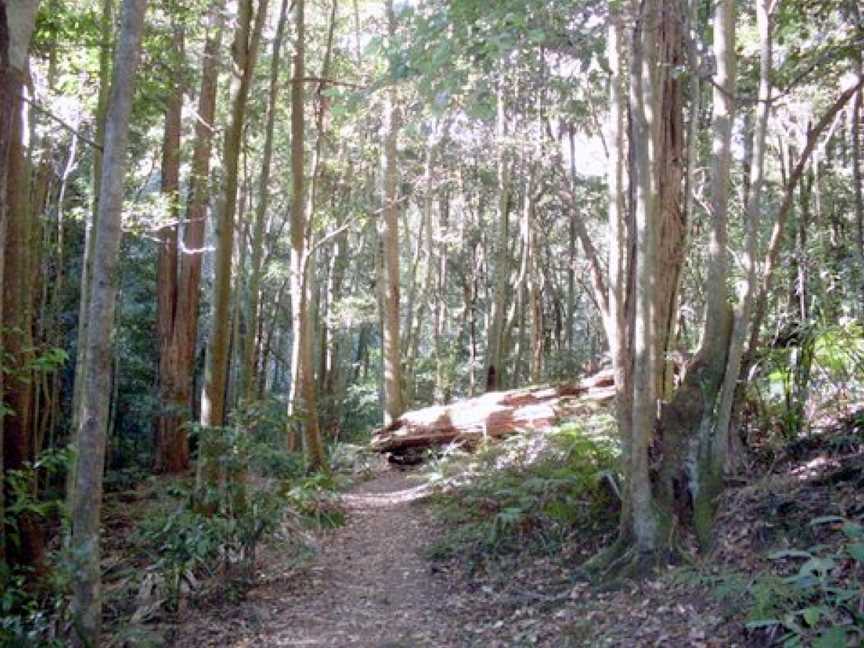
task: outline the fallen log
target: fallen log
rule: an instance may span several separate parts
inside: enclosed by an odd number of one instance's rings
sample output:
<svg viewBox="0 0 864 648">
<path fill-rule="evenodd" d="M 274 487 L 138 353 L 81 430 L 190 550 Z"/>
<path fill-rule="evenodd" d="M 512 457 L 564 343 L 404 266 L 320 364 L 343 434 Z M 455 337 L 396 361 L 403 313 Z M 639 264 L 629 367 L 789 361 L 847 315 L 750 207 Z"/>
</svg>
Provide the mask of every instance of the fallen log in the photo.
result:
<svg viewBox="0 0 864 648">
<path fill-rule="evenodd" d="M 405 413 L 390 425 L 374 432 L 370 446 L 378 452 L 402 453 L 412 449 L 458 443 L 472 445 L 488 439 L 499 439 L 524 430 L 539 431 L 548 430 L 591 404 L 604 403 L 614 398 L 614 382 L 611 371 L 604 370 L 576 384 L 529 388 L 495 392 L 445 405 L 433 406 Z"/>
</svg>

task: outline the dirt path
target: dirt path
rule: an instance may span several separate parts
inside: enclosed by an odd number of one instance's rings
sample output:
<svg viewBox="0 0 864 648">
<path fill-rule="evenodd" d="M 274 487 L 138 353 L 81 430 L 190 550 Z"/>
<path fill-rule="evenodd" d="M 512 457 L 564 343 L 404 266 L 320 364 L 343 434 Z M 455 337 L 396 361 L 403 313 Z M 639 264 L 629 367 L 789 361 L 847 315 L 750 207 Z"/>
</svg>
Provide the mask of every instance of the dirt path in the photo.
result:
<svg viewBox="0 0 864 648">
<path fill-rule="evenodd" d="M 430 571 L 429 564 L 419 554 L 435 537 L 432 523 L 424 508 L 411 504 L 424 494 L 423 487 L 403 473 L 392 470 L 356 487 L 342 498 L 348 513 L 346 525 L 324 541 L 319 554 L 301 582 L 294 582 L 289 591 L 273 586 L 257 591 L 254 597 L 260 610 L 266 612 L 255 635 L 235 644 L 239 646 L 361 646 L 369 648 L 435 646 L 458 646 L 458 629 L 450 626 L 446 606 L 446 585 Z"/>
</svg>

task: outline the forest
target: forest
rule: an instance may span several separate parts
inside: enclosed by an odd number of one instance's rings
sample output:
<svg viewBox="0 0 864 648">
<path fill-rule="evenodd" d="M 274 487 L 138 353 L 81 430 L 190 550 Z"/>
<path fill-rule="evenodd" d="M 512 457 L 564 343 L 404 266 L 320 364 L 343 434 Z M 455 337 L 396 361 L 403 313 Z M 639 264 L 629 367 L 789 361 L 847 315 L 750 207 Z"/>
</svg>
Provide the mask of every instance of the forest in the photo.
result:
<svg viewBox="0 0 864 648">
<path fill-rule="evenodd" d="M 0 0 L 0 646 L 694 646 L 862 646 L 864 640 L 864 5 L 849 0 Z"/>
</svg>

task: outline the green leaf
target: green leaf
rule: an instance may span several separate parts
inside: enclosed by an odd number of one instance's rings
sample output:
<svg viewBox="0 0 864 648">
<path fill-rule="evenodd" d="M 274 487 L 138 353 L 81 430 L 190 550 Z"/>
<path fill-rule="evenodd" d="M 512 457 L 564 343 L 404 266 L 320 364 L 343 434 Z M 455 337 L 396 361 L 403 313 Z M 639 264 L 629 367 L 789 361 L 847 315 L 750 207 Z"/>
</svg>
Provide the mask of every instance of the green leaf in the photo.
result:
<svg viewBox="0 0 864 648">
<path fill-rule="evenodd" d="M 804 609 L 802 613 L 803 618 L 806 624 L 811 627 L 815 627 L 821 618 L 824 611 L 822 607 L 809 607 Z"/>
<path fill-rule="evenodd" d="M 748 629 L 757 629 L 777 626 L 783 623 L 778 619 L 760 619 L 752 621 L 746 623 L 745 626 Z"/>
<path fill-rule="evenodd" d="M 771 560 L 776 560 L 792 558 L 812 559 L 813 555 L 809 552 L 795 549 L 789 549 L 787 550 L 780 550 L 772 552 L 767 556 Z"/>
<path fill-rule="evenodd" d="M 841 523 L 846 522 L 846 519 L 840 516 L 832 515 L 822 516 L 812 519 L 809 523 L 810 526 L 814 526 L 826 524 L 837 523 Z"/>
<path fill-rule="evenodd" d="M 813 573 L 824 575 L 826 574 L 836 567 L 836 562 L 830 558 L 811 558 L 800 567 L 799 571 L 799 575 L 807 575 Z"/>
<path fill-rule="evenodd" d="M 813 646 L 815 648 L 846 648 L 846 632 L 843 628 L 837 627 L 832 627 L 823 633 L 814 641 Z"/>
<path fill-rule="evenodd" d="M 853 543 L 846 545 L 846 550 L 852 558 L 860 563 L 864 564 L 864 542 L 857 543 Z"/>
<path fill-rule="evenodd" d="M 864 539 L 864 527 L 858 524 L 850 522 L 846 522 L 842 528 L 843 533 L 849 538 L 853 540 Z"/>
</svg>

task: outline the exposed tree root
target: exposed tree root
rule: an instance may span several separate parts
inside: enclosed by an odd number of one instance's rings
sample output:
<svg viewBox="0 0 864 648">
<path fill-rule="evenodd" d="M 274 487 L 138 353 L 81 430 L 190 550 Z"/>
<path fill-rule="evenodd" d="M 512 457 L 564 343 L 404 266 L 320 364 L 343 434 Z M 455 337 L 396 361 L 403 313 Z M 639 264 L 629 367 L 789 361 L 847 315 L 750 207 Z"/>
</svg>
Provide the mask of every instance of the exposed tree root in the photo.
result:
<svg viewBox="0 0 864 648">
<path fill-rule="evenodd" d="M 639 549 L 629 538 L 619 537 L 612 545 L 600 551 L 578 568 L 574 575 L 577 580 L 588 580 L 604 589 L 619 589 L 625 581 L 641 580 L 655 574 L 658 568 L 671 563 L 679 562 L 684 553 L 675 547 L 646 552 Z"/>
</svg>

